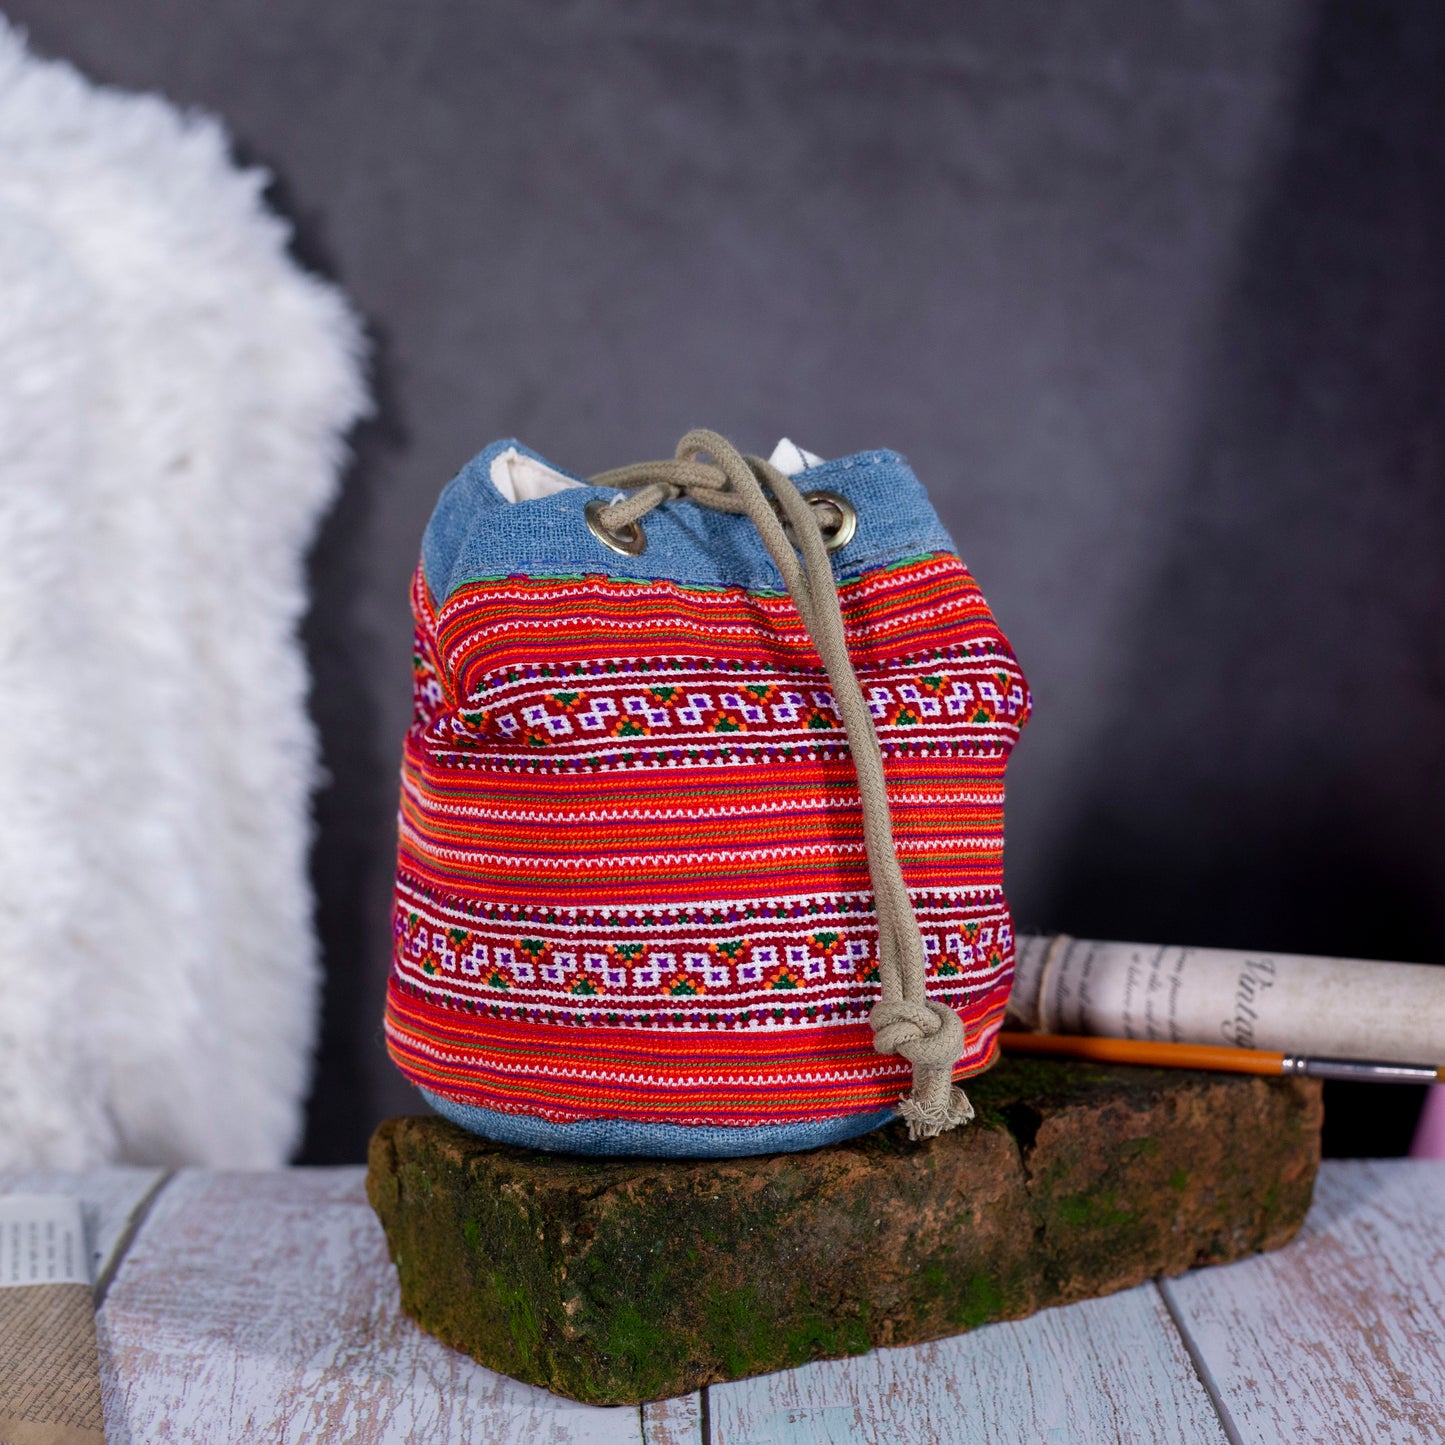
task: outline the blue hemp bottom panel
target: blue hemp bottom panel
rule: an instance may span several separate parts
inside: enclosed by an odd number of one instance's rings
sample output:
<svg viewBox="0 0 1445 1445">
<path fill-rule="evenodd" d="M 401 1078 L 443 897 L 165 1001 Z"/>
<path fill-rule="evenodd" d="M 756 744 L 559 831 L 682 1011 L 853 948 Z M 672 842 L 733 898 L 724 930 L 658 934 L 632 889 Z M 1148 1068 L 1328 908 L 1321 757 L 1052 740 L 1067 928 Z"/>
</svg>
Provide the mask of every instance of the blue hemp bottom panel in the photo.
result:
<svg viewBox="0 0 1445 1445">
<path fill-rule="evenodd" d="M 499 1112 L 450 1100 L 422 1088 L 421 1095 L 436 1112 L 474 1134 L 516 1147 L 587 1155 L 692 1158 L 720 1158 L 802 1151 L 843 1141 L 874 1130 L 897 1116 L 892 1109 L 789 1124 L 735 1127 L 689 1126 L 615 1119 L 585 1120 L 561 1124 L 530 1116 Z"/>
</svg>

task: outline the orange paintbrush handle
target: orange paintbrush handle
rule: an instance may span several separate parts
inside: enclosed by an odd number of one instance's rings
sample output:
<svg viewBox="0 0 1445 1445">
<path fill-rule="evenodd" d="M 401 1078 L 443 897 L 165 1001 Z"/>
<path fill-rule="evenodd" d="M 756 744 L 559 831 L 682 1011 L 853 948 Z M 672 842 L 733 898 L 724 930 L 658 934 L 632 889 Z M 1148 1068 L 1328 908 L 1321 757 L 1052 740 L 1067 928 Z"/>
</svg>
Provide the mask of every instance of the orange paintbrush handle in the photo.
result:
<svg viewBox="0 0 1445 1445">
<path fill-rule="evenodd" d="M 1006 1053 L 1043 1055 L 1109 1063 L 1224 1071 L 1260 1075 L 1281 1075 L 1284 1071 L 1284 1054 L 1223 1046 L 1160 1042 L 1087 1036 L 1044 1034 L 1004 1031 L 1000 1036 L 1001 1047 Z"/>
</svg>

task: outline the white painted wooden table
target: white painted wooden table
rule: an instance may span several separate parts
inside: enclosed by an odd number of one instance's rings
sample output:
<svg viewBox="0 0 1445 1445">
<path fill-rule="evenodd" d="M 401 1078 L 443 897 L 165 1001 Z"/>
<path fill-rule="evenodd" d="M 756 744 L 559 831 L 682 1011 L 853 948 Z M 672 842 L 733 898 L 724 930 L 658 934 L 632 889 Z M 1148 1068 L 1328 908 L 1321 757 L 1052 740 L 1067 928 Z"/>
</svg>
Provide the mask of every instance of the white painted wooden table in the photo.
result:
<svg viewBox="0 0 1445 1445">
<path fill-rule="evenodd" d="M 1445 1164 L 1393 1160 L 1326 1163 L 1303 1234 L 1286 1250 L 931 1344 L 760 1377 L 639 1409 L 590 1409 L 491 1373 L 424 1334 L 402 1315 L 381 1231 L 365 1200 L 360 1168 L 233 1174 L 123 1170 L 3 1177 L 0 1191 L 56 1191 L 79 1195 L 89 1210 L 101 1303 L 98 1325 L 110 1445 L 168 1442 L 476 1442 L 539 1445 L 898 1445 L 1117 1442 L 1369 1442 L 1445 1443 Z"/>
</svg>

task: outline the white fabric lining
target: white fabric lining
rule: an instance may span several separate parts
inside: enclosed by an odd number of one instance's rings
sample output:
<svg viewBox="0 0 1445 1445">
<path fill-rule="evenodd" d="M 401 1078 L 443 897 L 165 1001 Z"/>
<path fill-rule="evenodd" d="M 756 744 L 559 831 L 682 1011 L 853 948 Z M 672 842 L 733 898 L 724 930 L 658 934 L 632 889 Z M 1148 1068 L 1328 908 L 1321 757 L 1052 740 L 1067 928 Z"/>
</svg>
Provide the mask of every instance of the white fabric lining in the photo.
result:
<svg viewBox="0 0 1445 1445">
<path fill-rule="evenodd" d="M 489 472 L 491 482 L 501 496 L 512 503 L 534 500 L 578 487 L 584 484 L 510 446 L 492 460 Z M 769 461 L 786 475 L 793 476 L 809 467 L 819 465 L 822 458 L 800 448 L 788 438 L 782 438 L 773 450 Z"/>
<path fill-rule="evenodd" d="M 778 442 L 769 459 L 770 463 L 786 475 L 791 477 L 808 468 L 822 464 L 822 458 L 799 447 L 789 439 L 785 437 Z"/>
<path fill-rule="evenodd" d="M 514 503 L 536 499 L 584 485 L 578 481 L 519 451 L 514 447 L 510 447 L 493 459 L 490 468 L 490 479 L 497 490 L 507 501 Z"/>
</svg>

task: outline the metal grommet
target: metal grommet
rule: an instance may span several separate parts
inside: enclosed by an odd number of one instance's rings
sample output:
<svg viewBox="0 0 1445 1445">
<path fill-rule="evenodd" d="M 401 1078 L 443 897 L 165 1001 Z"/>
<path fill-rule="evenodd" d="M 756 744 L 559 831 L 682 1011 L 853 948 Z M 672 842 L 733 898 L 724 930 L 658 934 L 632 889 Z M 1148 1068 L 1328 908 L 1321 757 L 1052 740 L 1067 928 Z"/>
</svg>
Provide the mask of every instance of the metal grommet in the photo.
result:
<svg viewBox="0 0 1445 1445">
<path fill-rule="evenodd" d="M 854 538 L 857 527 L 857 513 L 853 505 L 844 497 L 830 490 L 818 489 L 802 494 L 810 506 L 830 508 L 837 516 L 837 521 L 832 523 L 819 519 L 826 547 L 829 552 L 838 551 Z"/>
<path fill-rule="evenodd" d="M 598 498 L 588 502 L 584 510 L 584 516 L 589 529 L 596 539 L 615 552 L 627 556 L 638 556 L 646 550 L 647 538 L 639 522 L 634 521 L 618 532 L 611 530 L 603 519 L 603 515 L 611 503 L 605 499 Z"/>
</svg>

